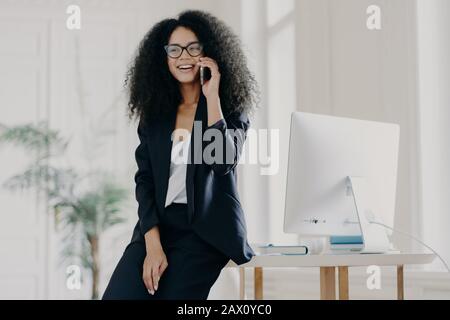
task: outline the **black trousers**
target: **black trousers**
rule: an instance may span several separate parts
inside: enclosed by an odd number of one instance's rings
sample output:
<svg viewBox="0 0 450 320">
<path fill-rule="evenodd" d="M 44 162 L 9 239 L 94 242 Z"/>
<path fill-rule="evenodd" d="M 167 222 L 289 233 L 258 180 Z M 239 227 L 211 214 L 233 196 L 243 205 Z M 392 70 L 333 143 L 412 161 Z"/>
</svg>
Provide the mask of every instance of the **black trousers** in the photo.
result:
<svg viewBox="0 0 450 320">
<path fill-rule="evenodd" d="M 179 299 L 186 299 L 203 300 L 207 299 L 210 289 L 218 278 L 222 269 L 230 259 L 222 253 L 199 237 L 188 224 L 187 209 L 187 204 L 171 203 L 165 210 L 165 214 L 161 217 L 159 227 L 162 246 L 168 261 L 168 266 L 162 275 L 156 292 L 152 296 L 148 291 L 142 279 L 143 269 L 143 263 L 146 256 L 146 250 L 144 237 L 139 241 L 133 241 L 129 243 L 113 273 L 102 299 L 136 299 L 155 300 L 168 299 L 172 300 Z"/>
</svg>

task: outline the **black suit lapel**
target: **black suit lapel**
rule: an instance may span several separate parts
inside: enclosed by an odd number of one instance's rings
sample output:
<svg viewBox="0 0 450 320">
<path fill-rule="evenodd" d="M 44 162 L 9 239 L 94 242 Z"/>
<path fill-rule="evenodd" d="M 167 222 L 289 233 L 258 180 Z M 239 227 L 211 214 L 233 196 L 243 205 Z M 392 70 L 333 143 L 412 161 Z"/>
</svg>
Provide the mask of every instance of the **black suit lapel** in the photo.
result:
<svg viewBox="0 0 450 320">
<path fill-rule="evenodd" d="M 161 120 L 157 126 L 155 126 L 154 138 L 155 154 L 156 165 L 154 166 L 155 178 L 155 188 L 161 188 L 161 195 L 160 199 L 157 199 L 159 207 L 162 213 L 164 213 L 165 204 L 168 187 L 168 182 L 170 174 L 171 155 L 172 145 L 172 134 L 175 128 L 176 116 L 176 111 Z"/>
</svg>

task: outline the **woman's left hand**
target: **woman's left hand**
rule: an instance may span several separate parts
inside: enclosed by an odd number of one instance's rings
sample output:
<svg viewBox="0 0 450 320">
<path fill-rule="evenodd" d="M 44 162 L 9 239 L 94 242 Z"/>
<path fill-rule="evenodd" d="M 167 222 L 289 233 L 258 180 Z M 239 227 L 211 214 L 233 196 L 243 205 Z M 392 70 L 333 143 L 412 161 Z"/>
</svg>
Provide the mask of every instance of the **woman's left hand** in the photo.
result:
<svg viewBox="0 0 450 320">
<path fill-rule="evenodd" d="M 203 93 L 206 98 L 212 98 L 219 97 L 220 74 L 216 61 L 211 58 L 207 57 L 201 57 L 200 62 L 196 63 L 200 66 L 207 67 L 211 70 L 211 78 L 203 83 L 202 89 Z"/>
</svg>

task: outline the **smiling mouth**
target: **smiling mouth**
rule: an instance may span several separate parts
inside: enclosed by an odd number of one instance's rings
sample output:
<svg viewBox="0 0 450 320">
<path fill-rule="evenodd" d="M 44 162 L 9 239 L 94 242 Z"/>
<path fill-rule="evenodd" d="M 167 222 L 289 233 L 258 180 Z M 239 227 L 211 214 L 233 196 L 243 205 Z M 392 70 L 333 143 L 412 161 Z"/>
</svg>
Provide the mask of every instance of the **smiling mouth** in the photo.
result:
<svg viewBox="0 0 450 320">
<path fill-rule="evenodd" d="M 188 64 L 184 65 L 181 65 L 177 67 L 177 69 L 183 72 L 187 72 L 192 70 L 194 69 L 194 65 Z"/>
</svg>

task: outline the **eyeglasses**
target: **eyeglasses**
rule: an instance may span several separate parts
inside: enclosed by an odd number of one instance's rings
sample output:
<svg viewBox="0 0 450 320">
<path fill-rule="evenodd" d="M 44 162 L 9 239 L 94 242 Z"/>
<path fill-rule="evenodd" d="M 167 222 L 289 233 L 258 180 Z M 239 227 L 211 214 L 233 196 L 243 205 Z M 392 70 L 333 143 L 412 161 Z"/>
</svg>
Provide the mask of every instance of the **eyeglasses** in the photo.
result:
<svg viewBox="0 0 450 320">
<path fill-rule="evenodd" d="M 184 47 L 177 44 L 165 45 L 164 48 L 168 56 L 172 58 L 177 58 L 181 56 L 183 51 L 183 50 L 187 49 L 186 50 L 191 57 L 195 57 L 200 55 L 203 51 L 203 45 L 199 42 L 193 42 L 189 44 L 187 45 L 189 46 Z"/>
</svg>

